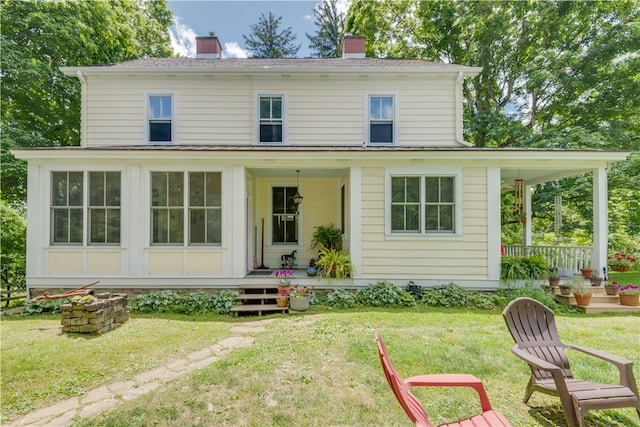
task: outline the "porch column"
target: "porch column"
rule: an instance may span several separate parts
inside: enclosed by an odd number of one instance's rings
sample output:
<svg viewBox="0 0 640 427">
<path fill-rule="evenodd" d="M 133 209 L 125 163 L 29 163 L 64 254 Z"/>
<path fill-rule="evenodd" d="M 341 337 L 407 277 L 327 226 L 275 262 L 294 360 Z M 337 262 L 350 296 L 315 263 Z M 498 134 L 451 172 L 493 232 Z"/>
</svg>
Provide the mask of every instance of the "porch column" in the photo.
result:
<svg viewBox="0 0 640 427">
<path fill-rule="evenodd" d="M 524 248 L 528 248 L 532 246 L 532 228 L 531 224 L 532 214 L 532 202 L 531 204 L 532 196 L 532 187 L 526 184 L 524 193 L 525 197 L 524 204 L 524 214 L 523 236 L 523 240 L 522 238 Z"/>
<path fill-rule="evenodd" d="M 246 231 L 246 195 L 245 170 L 243 166 L 234 166 L 229 169 L 229 181 L 225 188 L 231 189 L 228 194 L 232 195 L 229 199 L 231 202 L 230 213 L 225 218 L 231 219 L 231 231 L 227 245 L 224 246 L 230 250 L 231 273 L 232 277 L 244 277 L 246 273 L 246 246 L 247 242 Z"/>
<path fill-rule="evenodd" d="M 489 280 L 500 280 L 501 266 L 501 253 L 500 249 L 501 241 L 501 172 L 499 167 L 495 166 L 491 166 L 487 168 L 487 223 L 488 277 Z"/>
<path fill-rule="evenodd" d="M 349 202 L 350 210 L 349 214 L 350 218 L 350 255 L 352 263 L 355 269 L 355 276 L 358 277 L 362 275 L 362 185 L 362 172 L 361 167 L 351 167 L 349 171 Z"/>
<path fill-rule="evenodd" d="M 605 168 L 599 168 L 593 170 L 593 249 L 591 257 L 591 266 L 598 274 L 598 276 L 602 276 L 603 268 L 607 267 L 608 245 L 608 202 L 607 179 L 607 172 Z"/>
</svg>

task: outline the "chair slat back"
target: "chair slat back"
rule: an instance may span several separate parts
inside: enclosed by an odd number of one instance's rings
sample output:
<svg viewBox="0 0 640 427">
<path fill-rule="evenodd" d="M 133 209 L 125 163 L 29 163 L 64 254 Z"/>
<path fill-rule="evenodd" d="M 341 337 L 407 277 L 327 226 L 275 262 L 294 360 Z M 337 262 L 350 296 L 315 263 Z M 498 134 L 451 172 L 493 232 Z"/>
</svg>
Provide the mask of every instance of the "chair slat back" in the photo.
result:
<svg viewBox="0 0 640 427">
<path fill-rule="evenodd" d="M 503 312 L 503 317 L 514 340 L 518 347 L 537 357 L 562 368 L 565 378 L 573 378 L 569 363 L 565 350 L 566 346 L 561 342 L 555 323 L 555 317 L 553 311 L 534 299 L 528 298 L 518 298 L 510 303 Z M 539 380 L 552 379 L 550 373 L 531 367 L 534 377 Z"/>
<path fill-rule="evenodd" d="M 376 330 L 375 337 L 382 366 L 389 385 L 400 404 L 412 421 L 419 426 L 431 427 L 433 426 L 429 419 L 423 406 L 417 397 L 411 392 L 409 387 L 404 382 L 397 372 L 389 357 L 385 345 Z"/>
</svg>

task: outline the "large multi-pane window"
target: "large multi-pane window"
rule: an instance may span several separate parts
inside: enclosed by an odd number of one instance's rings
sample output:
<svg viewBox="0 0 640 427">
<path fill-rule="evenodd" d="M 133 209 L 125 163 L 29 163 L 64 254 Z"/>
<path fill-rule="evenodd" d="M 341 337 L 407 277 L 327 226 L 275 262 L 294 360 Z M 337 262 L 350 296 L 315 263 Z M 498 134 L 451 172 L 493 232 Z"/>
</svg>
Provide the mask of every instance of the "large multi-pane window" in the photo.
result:
<svg viewBox="0 0 640 427">
<path fill-rule="evenodd" d="M 390 210 L 391 222 L 391 233 L 456 233 L 456 176 L 391 176 Z"/>
<path fill-rule="evenodd" d="M 168 95 L 153 95 L 148 97 L 148 136 L 149 142 L 171 142 L 173 139 L 173 119 L 172 96 Z"/>
<path fill-rule="evenodd" d="M 369 96 L 369 143 L 374 144 L 390 144 L 394 143 L 394 123 L 395 119 L 394 96 Z"/>
<path fill-rule="evenodd" d="M 120 201 L 121 195 L 121 187 L 120 172 L 89 172 L 89 202 L 88 206 L 89 224 L 89 240 L 91 244 L 119 244 L 121 232 L 121 205 Z"/>
<path fill-rule="evenodd" d="M 221 245 L 221 174 L 217 172 L 151 172 L 151 244 L 184 245 L 186 240 L 189 245 Z"/>
<path fill-rule="evenodd" d="M 51 173 L 51 244 L 76 244 L 80 245 L 84 243 L 84 227 L 87 223 L 87 238 L 88 244 L 97 245 L 118 245 L 121 240 L 121 176 L 120 172 L 114 172 L 92 171 L 87 173 L 80 171 L 57 171 Z M 85 185 L 87 189 L 87 200 L 85 204 Z M 85 206 L 87 218 L 85 221 Z"/>
<path fill-rule="evenodd" d="M 298 240 L 298 225 L 297 206 L 293 201 L 293 197 L 297 191 L 297 187 L 273 187 L 272 192 L 272 242 L 275 244 L 297 244 Z"/>
<path fill-rule="evenodd" d="M 283 136 L 283 97 L 275 95 L 259 95 L 259 143 L 281 143 L 284 141 Z"/>
</svg>

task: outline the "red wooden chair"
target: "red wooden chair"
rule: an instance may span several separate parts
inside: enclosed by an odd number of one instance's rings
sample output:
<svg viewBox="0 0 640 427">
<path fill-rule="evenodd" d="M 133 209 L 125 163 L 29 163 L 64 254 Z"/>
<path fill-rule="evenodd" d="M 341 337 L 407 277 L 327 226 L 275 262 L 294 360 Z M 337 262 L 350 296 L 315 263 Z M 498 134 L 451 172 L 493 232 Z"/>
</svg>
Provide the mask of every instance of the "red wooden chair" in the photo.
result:
<svg viewBox="0 0 640 427">
<path fill-rule="evenodd" d="M 399 376 L 390 359 L 385 346 L 376 330 L 375 337 L 382 366 L 389 384 L 399 402 L 411 420 L 419 427 L 433 427 L 420 400 L 410 391 L 410 387 L 419 386 L 464 387 L 471 387 L 478 393 L 482 409 L 482 413 L 469 418 L 441 425 L 438 427 L 504 427 L 512 425 L 498 412 L 493 410 L 481 381 L 473 375 L 465 374 L 439 374 L 414 376 L 404 380 Z"/>
<path fill-rule="evenodd" d="M 584 416 L 588 410 L 629 407 L 634 407 L 640 416 L 640 401 L 633 371 L 633 361 L 601 351 L 582 346 L 566 344 L 561 341 L 556 328 L 553 311 L 536 300 L 522 297 L 514 300 L 503 310 L 503 317 L 516 344 L 512 347 L 512 353 L 529 364 L 532 374 L 525 391 L 524 404 L 528 401 L 533 392 L 537 391 L 560 398 L 568 425 L 572 427 L 584 425 Z M 565 349 L 572 349 L 608 362 L 616 366 L 619 372 L 619 384 L 604 384 L 585 381 L 574 378 Z"/>
</svg>

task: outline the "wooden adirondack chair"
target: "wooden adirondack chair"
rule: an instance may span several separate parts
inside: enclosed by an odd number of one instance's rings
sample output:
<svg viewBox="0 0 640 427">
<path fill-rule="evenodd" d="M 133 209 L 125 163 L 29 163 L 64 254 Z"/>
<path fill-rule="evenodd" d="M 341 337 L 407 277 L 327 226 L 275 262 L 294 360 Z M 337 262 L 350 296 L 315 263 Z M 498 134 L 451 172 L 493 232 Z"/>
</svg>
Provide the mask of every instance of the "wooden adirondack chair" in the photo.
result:
<svg viewBox="0 0 640 427">
<path fill-rule="evenodd" d="M 471 387 L 478 393 L 482 409 L 482 413 L 469 418 L 450 423 L 440 425 L 439 427 L 453 426 L 464 427 L 506 427 L 512 425 L 498 412 L 493 410 L 481 381 L 473 375 L 465 374 L 439 374 L 415 376 L 404 380 L 399 376 L 390 359 L 385 346 L 376 330 L 375 337 L 383 369 L 388 382 L 396 397 L 411 420 L 419 427 L 433 427 L 422 404 L 416 396 L 410 391 L 410 387 L 419 386 L 464 387 Z"/>
<path fill-rule="evenodd" d="M 640 417 L 640 401 L 632 367 L 632 361 L 604 352 L 586 347 L 562 343 L 557 332 L 553 311 L 539 302 L 530 298 L 518 298 L 510 303 L 502 313 L 510 332 L 516 343 L 512 350 L 513 354 L 528 363 L 532 373 L 525 392 L 524 403 L 528 401 L 534 391 L 539 391 L 560 398 L 568 425 L 572 427 L 584 425 L 584 416 L 588 410 L 630 407 L 634 407 Z M 569 361 L 565 351 L 567 347 L 614 364 L 619 370 L 620 380 L 618 385 L 603 384 L 575 379 L 571 371 Z"/>
</svg>

